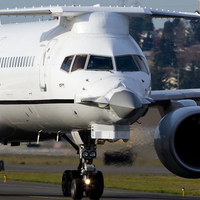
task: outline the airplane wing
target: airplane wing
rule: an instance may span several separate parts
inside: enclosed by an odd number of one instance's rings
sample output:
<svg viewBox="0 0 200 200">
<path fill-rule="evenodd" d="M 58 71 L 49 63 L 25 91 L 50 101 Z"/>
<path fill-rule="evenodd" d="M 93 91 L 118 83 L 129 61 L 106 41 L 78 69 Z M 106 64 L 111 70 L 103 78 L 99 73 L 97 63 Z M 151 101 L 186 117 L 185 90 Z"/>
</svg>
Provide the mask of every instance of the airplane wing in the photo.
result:
<svg viewBox="0 0 200 200">
<path fill-rule="evenodd" d="M 88 13 L 97 12 L 113 12 L 125 15 L 131 17 L 142 17 L 163 18 L 183 18 L 187 19 L 194 20 L 200 19 L 200 15 L 196 12 L 197 13 L 177 12 L 172 12 L 160 10 L 150 9 L 138 7 L 102 7 L 98 5 L 96 6 L 82 6 L 84 7 L 78 6 L 56 6 L 44 7 L 34 8 L 36 7 L 17 9 L 19 8 L 12 9 L 8 9 L 0 10 L 0 15 L 4 15 L 8 16 L 12 15 L 17 16 L 56 16 L 73 17 L 84 14 Z"/>
<path fill-rule="evenodd" d="M 163 117 L 170 112 L 178 108 L 182 107 L 195 106 L 200 105 L 200 89 L 182 89 L 180 90 L 164 90 L 152 91 L 151 93 L 151 97 L 153 100 L 151 104 L 149 104 L 149 107 L 157 107 L 160 113 L 161 117 Z"/>
<path fill-rule="evenodd" d="M 200 89 L 183 89 L 179 90 L 162 90 L 152 91 L 151 93 L 151 97 L 157 105 L 161 104 L 167 101 L 173 100 L 188 99 L 192 99 L 196 101 L 200 101 Z"/>
</svg>

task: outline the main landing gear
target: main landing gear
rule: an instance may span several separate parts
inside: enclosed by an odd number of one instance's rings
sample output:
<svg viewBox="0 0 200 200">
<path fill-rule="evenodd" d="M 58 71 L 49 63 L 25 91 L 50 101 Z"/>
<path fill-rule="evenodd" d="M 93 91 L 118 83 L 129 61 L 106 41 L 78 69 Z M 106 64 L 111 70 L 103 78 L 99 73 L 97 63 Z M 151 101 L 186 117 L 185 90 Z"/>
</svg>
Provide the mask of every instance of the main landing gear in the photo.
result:
<svg viewBox="0 0 200 200">
<path fill-rule="evenodd" d="M 98 172 L 93 164 L 93 159 L 96 158 L 96 147 L 95 140 L 90 138 L 90 132 L 75 132 L 71 135 L 76 139 L 76 143 L 80 144 L 77 147 L 66 135 L 62 136 L 64 138 L 77 150 L 80 156 L 80 162 L 77 170 L 68 170 L 64 171 L 62 178 L 62 192 L 64 196 L 71 196 L 73 200 L 81 200 L 83 197 L 84 193 L 91 200 L 99 200 L 103 193 L 104 189 L 104 180 L 103 175 L 99 170 Z"/>
</svg>

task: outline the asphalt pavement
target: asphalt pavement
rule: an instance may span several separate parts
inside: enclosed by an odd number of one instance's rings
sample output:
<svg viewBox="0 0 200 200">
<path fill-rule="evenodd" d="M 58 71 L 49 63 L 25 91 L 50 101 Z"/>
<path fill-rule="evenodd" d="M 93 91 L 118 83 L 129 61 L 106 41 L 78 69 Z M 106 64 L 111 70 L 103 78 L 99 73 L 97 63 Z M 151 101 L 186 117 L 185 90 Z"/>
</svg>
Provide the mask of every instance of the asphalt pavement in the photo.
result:
<svg viewBox="0 0 200 200">
<path fill-rule="evenodd" d="M 65 197 L 61 195 L 61 186 L 52 184 L 35 183 L 25 182 L 11 181 L 7 181 L 5 184 L 2 180 L 0 183 L 0 199 L 3 200 L 40 200 L 44 199 L 55 200 L 71 200 L 71 198 L 69 197 Z M 156 200 L 199 200 L 199 197 L 193 197 L 189 196 L 187 197 L 183 197 L 180 195 L 157 194 L 152 193 L 136 192 L 134 191 L 122 190 L 105 188 L 105 190 L 101 200 Z M 85 200 L 89 198 L 85 197 L 82 199 Z"/>
<path fill-rule="evenodd" d="M 12 181 L 8 180 L 5 184 L 2 179 L 0 182 L 0 200 L 28 200 L 30 199 L 35 200 L 48 199 L 55 200 L 64 199 L 71 200 L 71 198 L 62 196 L 61 185 L 48 184 Z M 159 194 L 140 192 L 124 190 L 105 188 L 104 193 L 101 200 L 135 200 L 177 200 L 182 199 L 187 200 L 200 199 L 200 197 L 185 196 L 177 195 Z M 126 167 L 102 166 L 98 166 L 98 169 L 105 173 L 126 173 L 149 174 L 158 174 L 162 175 L 169 174 L 171 173 L 163 167 L 138 166 Z M 62 174 L 63 171 L 67 169 L 75 169 L 76 166 L 69 165 L 71 166 L 57 165 L 19 165 L 5 164 L 5 173 L 9 171 L 13 171 L 18 172 L 22 171 L 25 172 L 59 172 Z M 85 200 L 89 198 L 85 197 L 82 199 Z"/>
</svg>

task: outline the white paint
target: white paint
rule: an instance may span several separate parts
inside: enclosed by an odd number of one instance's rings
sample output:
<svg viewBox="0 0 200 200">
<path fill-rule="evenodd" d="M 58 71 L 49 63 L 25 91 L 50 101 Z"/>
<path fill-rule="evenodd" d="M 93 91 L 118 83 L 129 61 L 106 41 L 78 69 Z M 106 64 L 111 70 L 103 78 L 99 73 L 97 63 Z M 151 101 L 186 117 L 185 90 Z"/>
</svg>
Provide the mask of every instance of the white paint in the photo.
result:
<svg viewBox="0 0 200 200">
<path fill-rule="evenodd" d="M 57 7 L 22 9 L 0 10 L 0 15 L 37 15 L 60 16 L 60 19 L 52 21 L 17 24 L 0 26 L 0 124 L 0 136 L 12 134 L 13 130 L 21 130 L 37 132 L 41 130 L 40 135 L 44 132 L 53 133 L 60 133 L 81 130 L 89 130 L 93 124 L 108 125 L 113 125 L 117 124 L 128 126 L 138 120 L 145 112 L 145 104 L 150 103 L 148 96 L 150 93 L 150 75 L 142 71 L 126 72 L 116 70 L 115 56 L 134 55 L 144 57 L 144 54 L 136 43 L 128 33 L 128 16 L 150 16 L 153 11 L 148 9 L 138 8 L 86 7 Z M 113 70 L 103 71 L 94 71 L 83 69 L 72 72 L 68 72 L 61 70 L 61 66 L 65 58 L 72 55 L 93 55 L 112 58 Z M 137 112 L 126 118 L 120 118 L 115 109 L 110 107 L 109 103 L 113 96 L 119 91 L 126 91 L 133 94 L 141 103 L 142 107 L 138 108 Z M 196 14 L 180 14 L 186 17 L 200 17 Z M 168 13 L 168 17 L 175 16 L 179 16 L 179 13 Z M 121 101 L 121 108 L 118 102 L 119 110 L 127 106 Z M 90 102 L 82 101 L 82 99 L 94 99 Z M 101 137 L 103 139 L 106 133 L 103 133 Z M 118 134 L 117 139 L 123 136 Z M 65 103 L 61 102 L 66 99 Z"/>
</svg>

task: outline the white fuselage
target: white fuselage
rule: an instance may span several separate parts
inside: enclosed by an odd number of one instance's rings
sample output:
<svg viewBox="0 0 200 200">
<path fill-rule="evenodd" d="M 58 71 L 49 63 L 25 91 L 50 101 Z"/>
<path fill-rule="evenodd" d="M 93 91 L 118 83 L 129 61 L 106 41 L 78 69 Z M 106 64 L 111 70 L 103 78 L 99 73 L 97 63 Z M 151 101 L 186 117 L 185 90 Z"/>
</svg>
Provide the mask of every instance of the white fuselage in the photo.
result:
<svg viewBox="0 0 200 200">
<path fill-rule="evenodd" d="M 92 124 L 131 124 L 144 114 L 145 109 L 142 109 L 130 117 L 124 118 L 115 112 L 115 109 L 98 106 L 83 103 L 82 100 L 89 98 L 93 99 L 101 97 L 109 103 L 114 93 L 126 90 L 134 93 L 141 102 L 145 104 L 144 99 L 148 97 L 150 90 L 150 74 L 143 71 L 123 71 L 117 70 L 115 59 L 116 56 L 127 55 L 138 55 L 144 57 L 143 53 L 135 42 L 128 33 L 128 19 L 124 16 L 114 13 L 102 13 L 87 14 L 68 20 L 64 18 L 52 21 L 4 25 L 0 27 L 0 139 L 1 137 L 1 131 L 5 137 L 8 127 L 14 130 L 19 129 L 27 131 L 63 132 L 80 129 L 90 129 Z M 86 59 L 84 69 L 67 72 L 61 68 L 63 61 L 67 56 L 85 55 Z M 91 55 L 106 57 L 111 57 L 113 68 L 112 70 L 90 70 L 86 69 Z"/>
</svg>

